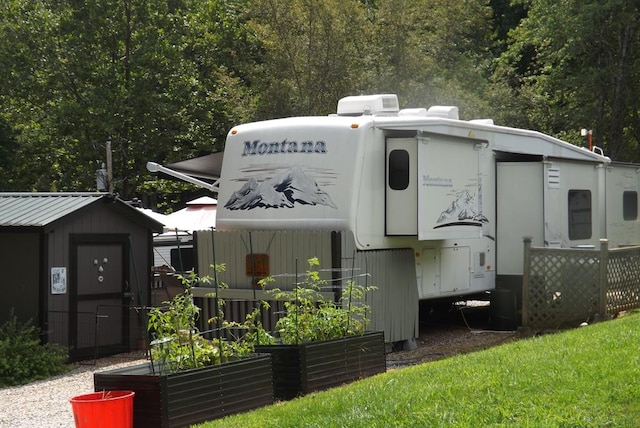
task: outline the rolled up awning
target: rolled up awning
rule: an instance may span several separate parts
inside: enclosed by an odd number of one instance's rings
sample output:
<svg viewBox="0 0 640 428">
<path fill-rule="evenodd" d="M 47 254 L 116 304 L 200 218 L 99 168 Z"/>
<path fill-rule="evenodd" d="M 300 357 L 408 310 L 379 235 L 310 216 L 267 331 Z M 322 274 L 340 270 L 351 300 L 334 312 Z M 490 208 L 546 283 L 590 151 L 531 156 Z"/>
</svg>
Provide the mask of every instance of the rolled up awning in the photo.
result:
<svg viewBox="0 0 640 428">
<path fill-rule="evenodd" d="M 184 174 L 207 180 L 216 180 L 220 178 L 223 156 L 223 152 L 218 152 L 195 158 L 177 162 L 171 164 L 165 165 L 166 167 Z"/>
</svg>

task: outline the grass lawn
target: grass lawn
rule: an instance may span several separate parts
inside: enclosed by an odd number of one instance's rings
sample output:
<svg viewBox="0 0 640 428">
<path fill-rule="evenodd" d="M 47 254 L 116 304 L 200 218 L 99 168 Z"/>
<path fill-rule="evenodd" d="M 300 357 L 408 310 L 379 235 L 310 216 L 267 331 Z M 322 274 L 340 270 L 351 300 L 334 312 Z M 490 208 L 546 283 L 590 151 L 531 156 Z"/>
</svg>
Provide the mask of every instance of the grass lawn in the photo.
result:
<svg viewBox="0 0 640 428">
<path fill-rule="evenodd" d="M 348 385 L 286 402 L 278 403 L 251 412 L 197 425 L 202 428 L 225 427 L 434 427 L 640 427 L 640 312 L 613 320 L 572 330 L 518 341 L 487 350 L 392 371 Z"/>
</svg>

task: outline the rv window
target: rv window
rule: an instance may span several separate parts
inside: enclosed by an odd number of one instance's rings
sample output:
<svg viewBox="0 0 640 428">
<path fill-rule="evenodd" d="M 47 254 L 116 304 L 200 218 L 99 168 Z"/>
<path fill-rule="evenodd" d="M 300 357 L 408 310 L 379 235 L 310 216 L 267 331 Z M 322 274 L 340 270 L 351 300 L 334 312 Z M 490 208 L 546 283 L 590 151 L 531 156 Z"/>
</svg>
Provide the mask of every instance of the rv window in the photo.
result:
<svg viewBox="0 0 640 428">
<path fill-rule="evenodd" d="M 396 190 L 405 190 L 409 185 L 409 153 L 405 150 L 393 150 L 389 153 L 388 166 L 388 184 L 391 189 Z"/>
<path fill-rule="evenodd" d="M 194 257 L 194 249 L 188 247 L 186 248 L 180 248 L 180 252 L 178 252 L 178 249 L 171 249 L 170 254 L 170 260 L 172 267 L 173 267 L 180 272 L 187 272 L 195 268 Z"/>
<path fill-rule="evenodd" d="M 569 235 L 570 240 L 590 239 L 592 234 L 592 221 L 591 198 L 591 192 L 588 190 L 570 190 L 568 194 Z"/>
<path fill-rule="evenodd" d="M 638 210 L 638 206 L 637 191 L 623 191 L 623 220 L 637 220 Z"/>
</svg>

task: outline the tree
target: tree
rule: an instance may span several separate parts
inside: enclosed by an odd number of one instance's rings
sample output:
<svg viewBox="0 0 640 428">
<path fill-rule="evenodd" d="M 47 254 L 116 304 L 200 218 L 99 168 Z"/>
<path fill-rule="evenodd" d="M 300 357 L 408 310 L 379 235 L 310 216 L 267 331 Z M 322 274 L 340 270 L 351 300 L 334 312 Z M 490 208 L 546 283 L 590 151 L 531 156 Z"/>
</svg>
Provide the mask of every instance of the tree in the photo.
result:
<svg viewBox="0 0 640 428">
<path fill-rule="evenodd" d="M 41 88 L 46 88 L 47 75 L 43 70 L 51 57 L 52 43 L 44 43 L 43 40 L 53 40 L 53 36 L 56 20 L 41 2 L 5 1 L 0 12 L 0 36 L 4 42 L 0 46 L 0 68 L 4 77 L 0 80 L 0 120 L 6 127 L 5 135 L 11 135 L 12 151 L 6 145 L 10 142 L 2 141 L 10 155 L 11 162 L 1 164 L 0 175 L 8 178 L 2 183 L 5 190 L 33 190 L 40 187 L 40 183 L 49 182 L 49 170 L 55 169 L 54 154 L 49 150 L 41 150 L 40 147 L 47 147 L 51 142 L 42 131 L 43 127 L 47 127 L 50 120 L 47 108 L 47 96 Z"/>
<path fill-rule="evenodd" d="M 14 166 L 18 161 L 14 155 L 14 150 L 16 143 L 9 126 L 0 118 L 0 183 L 4 183 L 5 190 L 14 190 L 13 183 L 14 185 L 14 178 L 11 172 Z"/>
<path fill-rule="evenodd" d="M 524 101 L 518 112 L 520 124 L 538 129 L 580 144 L 579 128 L 593 129 L 596 144 L 604 148 L 607 155 L 617 160 L 636 161 L 640 159 L 637 153 L 637 145 L 639 128 L 638 113 L 640 106 L 639 85 L 635 75 L 638 69 L 639 27 L 639 7 L 636 2 L 626 0 L 586 1 L 571 0 L 560 2 L 549 0 L 532 0 L 528 15 L 512 33 L 508 49 L 501 58 L 495 74 L 498 80 L 507 83 L 517 97 Z"/>
<path fill-rule="evenodd" d="M 366 43 L 366 37 L 369 27 L 363 5 L 355 0 L 328 0 L 320 2 L 309 0 L 256 0 L 252 12 L 251 27 L 263 45 L 265 61 L 257 67 L 256 72 L 262 79 L 254 79 L 260 91 L 259 115 L 263 118 L 297 115 L 324 114 L 335 112 L 336 101 L 345 95 L 361 91 L 364 87 L 364 60 L 370 48 Z"/>
<path fill-rule="evenodd" d="M 369 83 L 371 91 L 397 93 L 405 105 L 425 107 L 437 104 L 458 105 L 468 118 L 486 113 L 489 107 L 482 99 L 490 74 L 490 48 L 492 35 L 491 10 L 486 1 L 454 2 L 442 0 L 418 0 L 414 1 L 378 0 L 373 11 L 374 24 L 372 49 L 374 53 L 371 63 L 375 72 Z"/>
<path fill-rule="evenodd" d="M 253 27 L 264 45 L 265 55 L 260 71 L 264 78 L 260 86 L 261 100 L 261 116 L 266 117 L 333 113 L 338 98 L 361 93 L 397 93 L 404 105 L 455 104 L 467 109 L 467 114 L 474 115 L 488 108 L 481 95 L 490 74 L 490 65 L 491 10 L 487 2 L 452 2 L 441 0 L 421 0 L 407 1 L 387 0 L 314 2 L 309 0 L 258 0 L 253 13 Z"/>
<path fill-rule="evenodd" d="M 0 37 L 11 42 L 0 47 L 1 64 L 8 77 L 0 87 L 1 115 L 14 133 L 22 161 L 11 173 L 22 178 L 15 184 L 23 190 L 93 190 L 95 185 L 94 172 L 105 159 L 105 141 L 112 140 L 115 190 L 125 199 L 131 198 L 148 176 L 144 167 L 148 160 L 167 162 L 182 160 L 221 147 L 230 125 L 248 117 L 252 98 L 241 73 L 253 57 L 232 62 L 223 54 L 230 48 L 225 37 L 230 32 L 237 36 L 243 34 L 243 23 L 235 17 L 243 1 L 155 0 L 107 0 L 100 2 L 6 0 L 0 16 Z M 245 46 L 251 46 L 251 38 L 247 35 Z"/>
</svg>

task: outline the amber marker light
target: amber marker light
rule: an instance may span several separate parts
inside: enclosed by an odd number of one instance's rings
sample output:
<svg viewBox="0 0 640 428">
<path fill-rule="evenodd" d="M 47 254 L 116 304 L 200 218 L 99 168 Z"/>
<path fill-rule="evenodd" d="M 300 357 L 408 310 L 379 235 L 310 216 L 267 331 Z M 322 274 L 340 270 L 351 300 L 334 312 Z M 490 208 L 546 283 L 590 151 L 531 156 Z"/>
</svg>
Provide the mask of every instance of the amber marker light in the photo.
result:
<svg viewBox="0 0 640 428">
<path fill-rule="evenodd" d="M 351 124 L 351 128 L 353 129 L 357 129 L 359 126 L 360 125 L 356 123 L 352 123 L 354 124 Z"/>
<path fill-rule="evenodd" d="M 232 135 L 236 135 L 238 131 L 236 129 L 232 129 L 231 132 Z"/>
</svg>

